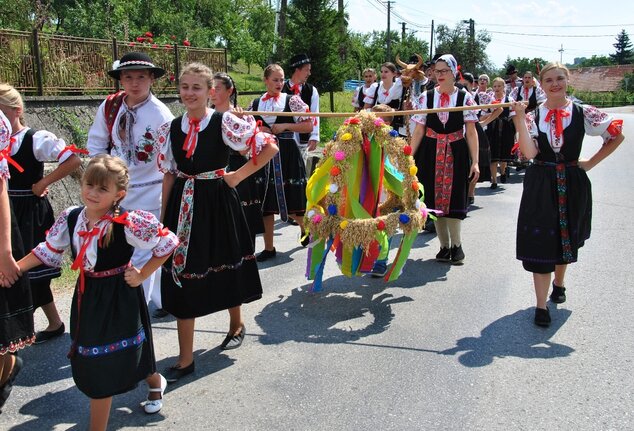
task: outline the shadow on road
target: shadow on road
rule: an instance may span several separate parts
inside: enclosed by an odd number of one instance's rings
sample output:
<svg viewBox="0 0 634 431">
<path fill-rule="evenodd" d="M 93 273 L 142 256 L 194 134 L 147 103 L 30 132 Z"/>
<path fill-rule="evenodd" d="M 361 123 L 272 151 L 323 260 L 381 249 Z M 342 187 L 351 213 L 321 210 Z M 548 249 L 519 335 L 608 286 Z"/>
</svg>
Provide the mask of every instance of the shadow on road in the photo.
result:
<svg viewBox="0 0 634 431">
<path fill-rule="evenodd" d="M 549 328 L 541 328 L 533 325 L 534 311 L 533 307 L 505 316 L 495 321 L 482 330 L 480 338 L 468 337 L 458 340 L 455 347 L 438 353 L 452 356 L 460 353 L 459 362 L 466 367 L 480 367 L 490 365 L 495 358 L 516 357 L 527 359 L 544 359 L 568 356 L 575 350 L 571 347 L 549 341 L 570 316 L 572 311 L 564 309 L 557 309 L 550 304 L 552 323 Z"/>
</svg>

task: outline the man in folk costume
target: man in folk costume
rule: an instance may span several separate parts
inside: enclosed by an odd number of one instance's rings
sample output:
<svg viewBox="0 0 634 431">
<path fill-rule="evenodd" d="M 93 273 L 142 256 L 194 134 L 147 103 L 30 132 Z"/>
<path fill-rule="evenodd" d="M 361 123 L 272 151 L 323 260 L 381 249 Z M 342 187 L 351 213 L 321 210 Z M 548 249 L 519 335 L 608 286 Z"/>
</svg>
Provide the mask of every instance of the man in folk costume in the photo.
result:
<svg viewBox="0 0 634 431">
<path fill-rule="evenodd" d="M 285 82 L 282 92 L 292 95 L 299 95 L 302 100 L 309 106 L 311 112 L 319 112 L 319 94 L 317 88 L 306 82 L 311 73 L 311 60 L 306 53 L 294 55 L 289 62 L 291 78 Z M 320 126 L 319 117 L 314 117 L 312 133 L 299 134 L 299 147 L 305 162 L 307 157 L 307 151 L 312 151 L 316 148 L 319 141 L 320 131 Z"/>
<path fill-rule="evenodd" d="M 505 82 L 505 92 L 506 96 L 509 96 L 511 92 L 515 90 L 518 87 L 522 85 L 522 80 L 518 76 L 518 72 L 515 66 L 511 64 L 507 67 L 506 74 L 508 78 Z"/>
<path fill-rule="evenodd" d="M 120 206 L 133 210 L 146 210 L 160 217 L 163 174 L 159 171 L 157 159 L 161 145 L 157 131 L 161 125 L 172 120 L 174 116 L 168 108 L 151 93 L 151 84 L 166 73 L 165 69 L 155 66 L 147 54 L 136 52 L 124 54 L 120 61 L 116 61 L 108 74 L 113 78 L 119 81 L 124 90 L 108 97 L 99 107 L 93 124 L 88 135 L 87 148 L 91 157 L 105 153 L 121 158 L 128 166 L 130 181 L 128 192 Z M 155 273 L 144 281 L 143 285 L 146 301 L 152 301 L 157 307 L 154 317 L 163 317 L 167 314 L 162 310 L 160 282 L 160 274 Z M 151 251 L 136 248 L 132 260 L 133 265 L 141 268 L 151 257 Z"/>
</svg>

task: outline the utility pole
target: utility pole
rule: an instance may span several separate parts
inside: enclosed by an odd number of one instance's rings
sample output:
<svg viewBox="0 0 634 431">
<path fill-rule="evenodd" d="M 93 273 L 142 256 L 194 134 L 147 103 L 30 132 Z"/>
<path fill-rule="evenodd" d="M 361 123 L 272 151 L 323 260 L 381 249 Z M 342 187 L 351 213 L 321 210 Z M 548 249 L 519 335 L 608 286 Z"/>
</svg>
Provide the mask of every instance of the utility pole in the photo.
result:
<svg viewBox="0 0 634 431">
<path fill-rule="evenodd" d="M 467 46 L 468 52 L 468 60 L 467 67 L 469 72 L 474 73 L 475 71 L 475 23 L 473 19 L 463 20 L 462 23 L 469 24 L 469 28 L 467 32 L 468 40 Z"/>
<path fill-rule="evenodd" d="M 400 22 L 398 23 L 402 25 L 402 33 L 401 42 L 404 42 L 406 37 L 406 23 L 404 22 Z"/>
<path fill-rule="evenodd" d="M 564 50 L 563 48 L 563 44 L 561 44 L 561 48 L 558 50 L 560 53 L 560 63 L 564 64 L 563 63 L 563 54 Z"/>
<path fill-rule="evenodd" d="M 395 2 L 390 0 L 390 1 L 385 2 L 387 3 L 387 38 L 386 61 L 391 61 L 391 30 L 390 26 L 391 10 L 391 5 Z"/>
<path fill-rule="evenodd" d="M 431 62 L 433 58 L 433 50 L 434 32 L 434 20 L 432 20 L 431 25 L 431 33 L 430 42 L 429 61 Z"/>
</svg>

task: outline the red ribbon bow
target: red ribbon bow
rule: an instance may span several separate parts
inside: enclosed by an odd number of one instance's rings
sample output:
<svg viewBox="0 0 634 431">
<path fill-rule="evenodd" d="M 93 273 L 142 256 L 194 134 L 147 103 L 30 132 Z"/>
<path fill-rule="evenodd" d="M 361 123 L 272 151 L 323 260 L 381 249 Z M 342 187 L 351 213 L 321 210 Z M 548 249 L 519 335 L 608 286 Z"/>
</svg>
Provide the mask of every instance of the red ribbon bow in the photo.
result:
<svg viewBox="0 0 634 431">
<path fill-rule="evenodd" d="M 443 93 L 441 93 L 440 96 L 440 107 L 447 107 L 449 106 L 450 98 L 449 94 Z"/>
<path fill-rule="evenodd" d="M 186 151 L 186 158 L 191 158 L 191 157 L 196 146 L 197 138 L 198 134 L 200 130 L 200 124 L 201 120 L 199 119 L 189 118 L 189 128 L 182 149 Z"/>
<path fill-rule="evenodd" d="M 158 235 L 159 237 L 163 237 L 168 236 L 170 232 L 168 228 L 166 227 L 159 227 L 158 230 Z"/>
<path fill-rule="evenodd" d="M 290 89 L 293 93 L 295 95 L 301 94 L 300 93 L 301 89 L 299 84 L 295 84 L 291 86 Z"/>
<path fill-rule="evenodd" d="M 88 248 L 91 242 L 93 237 L 97 236 L 101 232 L 98 227 L 94 227 L 92 230 L 86 231 L 80 231 L 76 233 L 83 239 L 83 242 L 79 252 L 71 267 L 72 270 L 80 269 L 80 276 L 79 293 L 83 294 L 85 286 L 84 278 L 83 259 Z"/>
<path fill-rule="evenodd" d="M 11 137 L 9 142 L 10 142 L 8 147 L 3 150 L 0 151 L 0 161 L 4 159 L 21 173 L 25 171 L 24 170 L 11 156 L 12 145 L 16 142 L 16 141 L 15 137 Z"/>
<path fill-rule="evenodd" d="M 554 117 L 555 123 L 555 137 L 560 138 L 563 132 L 563 123 L 562 119 L 565 117 L 569 117 L 571 115 L 567 111 L 560 109 L 550 109 L 547 114 L 545 120 L 550 123 Z"/>
<path fill-rule="evenodd" d="M 389 94 L 389 90 L 387 90 L 383 92 L 384 96 L 386 96 L 386 98 Z"/>
<path fill-rule="evenodd" d="M 257 163 L 256 155 L 256 136 L 260 131 L 260 127 L 262 126 L 262 122 L 261 120 L 257 120 L 254 128 L 253 133 L 249 138 L 246 143 L 247 147 L 251 147 L 251 157 L 254 165 L 258 164 Z"/>
<path fill-rule="evenodd" d="M 267 93 L 262 97 L 262 101 L 265 102 L 270 99 L 272 99 L 275 101 L 277 101 L 279 98 L 279 94 L 277 95 L 272 95 L 268 93 Z"/>
<path fill-rule="evenodd" d="M 524 99 L 527 100 L 529 99 L 529 89 L 528 87 L 524 87 L 524 91 L 525 95 Z"/>
<path fill-rule="evenodd" d="M 65 152 L 69 151 L 73 153 L 80 154 L 89 154 L 89 151 L 85 149 L 78 148 L 75 144 L 71 144 L 71 145 L 65 147 L 58 155 L 57 159 L 59 160 Z"/>
</svg>

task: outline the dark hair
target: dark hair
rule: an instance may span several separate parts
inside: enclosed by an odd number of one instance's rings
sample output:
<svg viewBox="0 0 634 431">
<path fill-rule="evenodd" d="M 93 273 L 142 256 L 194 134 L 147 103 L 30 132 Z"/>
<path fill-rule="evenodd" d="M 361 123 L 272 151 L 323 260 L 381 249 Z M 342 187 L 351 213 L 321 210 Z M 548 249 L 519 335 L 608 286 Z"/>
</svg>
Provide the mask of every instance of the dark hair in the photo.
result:
<svg viewBox="0 0 634 431">
<path fill-rule="evenodd" d="M 229 99 L 232 106 L 237 107 L 237 100 L 238 92 L 235 83 L 231 77 L 227 74 L 223 72 L 217 72 L 212 79 L 220 81 L 224 85 L 227 90 L 234 89 Z"/>
<path fill-rule="evenodd" d="M 467 81 L 471 84 L 473 84 L 475 80 L 473 75 L 471 73 L 467 72 L 463 73 L 462 74 L 463 79 Z"/>
<path fill-rule="evenodd" d="M 389 62 L 386 62 L 381 65 L 381 68 L 385 67 L 393 73 L 397 73 L 398 71 L 396 67 L 393 63 Z"/>
</svg>

